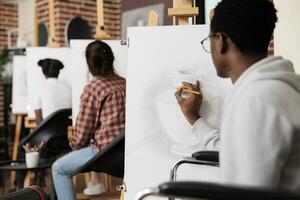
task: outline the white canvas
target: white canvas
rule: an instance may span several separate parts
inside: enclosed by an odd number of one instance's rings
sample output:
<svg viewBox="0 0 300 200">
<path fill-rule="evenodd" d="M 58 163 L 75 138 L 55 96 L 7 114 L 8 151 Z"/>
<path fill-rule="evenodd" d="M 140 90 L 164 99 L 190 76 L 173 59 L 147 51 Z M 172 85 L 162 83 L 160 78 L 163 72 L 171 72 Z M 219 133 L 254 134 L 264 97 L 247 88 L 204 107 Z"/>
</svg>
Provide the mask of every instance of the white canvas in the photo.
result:
<svg viewBox="0 0 300 200">
<path fill-rule="evenodd" d="M 14 56 L 13 59 L 13 77 L 12 100 L 12 113 L 15 114 L 23 114 L 27 113 L 27 108 L 26 110 L 27 104 L 27 79 L 26 72 L 27 74 L 26 63 L 26 56 Z"/>
<path fill-rule="evenodd" d="M 205 25 L 197 26 L 175 26 L 153 27 L 136 27 L 128 29 L 129 44 L 127 61 L 127 83 L 126 106 L 126 134 L 125 157 L 125 182 L 127 189 L 125 196 L 127 200 L 133 199 L 137 192 L 147 187 L 154 187 L 163 182 L 168 181 L 171 167 L 174 162 L 183 157 L 187 156 L 196 151 L 201 149 L 197 146 L 193 146 L 197 140 L 190 130 L 191 126 L 185 121 L 184 117 L 181 113 L 174 95 L 178 82 L 177 77 L 179 70 L 190 70 L 191 76 L 185 76 L 185 79 L 192 82 L 195 76 L 201 81 L 201 85 L 204 95 L 203 109 L 200 112 L 214 127 L 219 128 L 223 101 L 227 91 L 231 85 L 229 80 L 221 79 L 216 76 L 215 70 L 211 59 L 211 55 L 203 50 L 200 41 L 209 34 L 209 28 Z M 219 168 L 200 166 L 194 166 L 193 169 L 180 171 L 178 175 L 180 180 L 205 180 L 214 181 L 218 180 Z M 194 74 L 192 70 L 196 70 Z"/>
<path fill-rule="evenodd" d="M 92 75 L 88 71 L 85 55 L 85 50 L 88 44 L 94 40 L 70 40 L 71 57 L 71 61 L 70 63 L 72 67 L 72 73 L 71 71 L 72 77 L 72 113 L 73 125 L 75 125 L 77 114 L 78 116 L 80 101 L 80 97 L 85 85 L 92 79 Z M 127 51 L 127 46 L 122 46 L 120 40 L 107 40 L 103 42 L 105 42 L 111 47 L 115 57 L 114 65 L 116 73 L 123 77 L 126 77 L 126 73 Z"/>
<path fill-rule="evenodd" d="M 27 81 L 28 85 L 27 89 L 28 95 L 28 107 L 27 105 L 28 112 L 28 116 L 32 118 L 36 118 L 35 117 L 33 106 L 37 95 L 40 91 L 42 85 L 45 80 L 45 78 L 42 72 L 41 67 L 38 66 L 37 62 L 41 59 L 49 58 L 56 59 L 60 60 L 64 64 L 64 68 L 61 70 L 58 78 L 63 81 L 71 87 L 71 70 L 72 66 L 70 64 L 70 48 L 56 48 L 38 47 L 26 48 L 27 62 Z"/>
</svg>

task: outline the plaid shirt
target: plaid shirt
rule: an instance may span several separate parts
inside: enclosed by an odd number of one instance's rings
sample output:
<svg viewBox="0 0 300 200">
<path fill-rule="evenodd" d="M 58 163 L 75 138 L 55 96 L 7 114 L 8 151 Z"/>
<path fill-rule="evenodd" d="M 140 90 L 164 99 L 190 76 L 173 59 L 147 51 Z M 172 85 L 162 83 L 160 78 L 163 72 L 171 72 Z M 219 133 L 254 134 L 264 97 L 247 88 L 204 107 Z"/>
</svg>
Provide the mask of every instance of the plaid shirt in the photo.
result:
<svg viewBox="0 0 300 200">
<path fill-rule="evenodd" d="M 75 130 L 74 134 L 69 143 L 72 149 L 79 149 L 90 145 L 94 145 L 98 151 L 105 147 L 106 145 L 110 144 L 113 139 L 121 133 L 125 132 L 125 90 L 126 84 L 125 79 L 115 74 L 105 78 L 101 77 L 96 77 L 85 87 L 81 97 L 81 101 L 80 110 L 76 120 Z"/>
</svg>

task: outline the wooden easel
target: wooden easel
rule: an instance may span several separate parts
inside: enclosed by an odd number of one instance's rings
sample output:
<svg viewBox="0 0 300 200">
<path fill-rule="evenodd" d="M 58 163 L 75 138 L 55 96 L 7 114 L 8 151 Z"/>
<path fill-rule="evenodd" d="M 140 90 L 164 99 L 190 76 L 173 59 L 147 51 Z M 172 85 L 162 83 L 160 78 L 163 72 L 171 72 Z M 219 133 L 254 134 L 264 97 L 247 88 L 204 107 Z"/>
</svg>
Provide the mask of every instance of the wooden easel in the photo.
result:
<svg viewBox="0 0 300 200">
<path fill-rule="evenodd" d="M 32 129 L 36 128 L 37 127 L 37 123 L 35 118 L 31 118 L 27 116 L 25 118 L 25 122 L 24 122 L 25 124 L 25 128 Z"/>
<path fill-rule="evenodd" d="M 179 25 L 188 25 L 189 16 L 190 18 L 199 14 L 199 10 L 198 7 L 193 7 L 193 1 L 191 0 L 173 0 L 173 8 L 169 8 L 168 11 L 168 15 L 173 17 L 173 25 L 176 25 L 177 19 Z"/>
<path fill-rule="evenodd" d="M 97 0 L 97 20 L 96 33 L 94 37 L 96 39 L 102 40 L 105 39 L 111 39 L 111 36 L 105 32 L 104 19 L 104 7 L 103 0 Z"/>
<path fill-rule="evenodd" d="M 56 36 L 55 33 L 55 19 L 54 0 L 48 0 L 49 14 L 49 33 L 50 31 L 48 42 L 48 47 L 52 48 L 56 48 L 60 46 L 57 42 Z"/>
<path fill-rule="evenodd" d="M 31 118 L 27 116 L 25 116 L 24 119 L 24 124 L 25 128 L 29 129 L 33 129 L 37 127 L 37 123 L 35 118 Z M 31 182 L 30 182 L 32 178 L 34 178 L 35 175 L 34 172 L 30 171 L 28 171 L 25 176 L 23 186 L 25 188 L 29 186 L 30 186 Z"/>
<path fill-rule="evenodd" d="M 16 116 L 16 121 L 15 134 L 13 148 L 12 156 L 12 160 L 16 160 L 17 158 L 18 149 L 21 135 L 22 122 L 25 114 L 21 113 L 17 113 Z M 13 185 L 16 177 L 16 172 L 14 171 L 12 171 L 10 175 L 10 180 Z"/>
<path fill-rule="evenodd" d="M 148 24 L 148 26 L 157 26 L 158 24 L 159 15 L 158 14 L 156 11 L 151 10 L 149 13 Z"/>
</svg>

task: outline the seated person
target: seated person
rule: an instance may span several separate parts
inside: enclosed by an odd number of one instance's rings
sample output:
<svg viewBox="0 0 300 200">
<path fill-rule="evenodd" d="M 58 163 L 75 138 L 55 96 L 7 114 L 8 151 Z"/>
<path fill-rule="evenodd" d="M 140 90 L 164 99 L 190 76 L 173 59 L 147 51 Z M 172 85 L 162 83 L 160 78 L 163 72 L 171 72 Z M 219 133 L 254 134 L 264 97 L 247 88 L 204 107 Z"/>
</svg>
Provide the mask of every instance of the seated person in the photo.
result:
<svg viewBox="0 0 300 200">
<path fill-rule="evenodd" d="M 125 90 L 126 84 L 125 79 L 116 74 L 113 67 L 114 57 L 112 50 L 107 44 L 101 41 L 94 41 L 87 46 L 86 51 L 86 58 L 89 70 L 94 77 L 94 79 L 87 85 L 85 87 L 81 96 L 80 110 L 76 120 L 74 135 L 70 140 L 70 146 L 74 151 L 60 158 L 53 164 L 52 169 L 53 180 L 58 199 L 59 200 L 75 200 L 75 194 L 72 182 L 72 178 L 84 164 L 96 155 L 102 149 L 112 142 L 117 136 L 125 131 Z"/>
<path fill-rule="evenodd" d="M 223 0 L 216 6 L 210 25 L 210 32 L 206 40 L 210 39 L 211 49 L 207 49 L 211 54 L 218 76 L 231 79 L 234 85 L 225 100 L 220 130 L 214 130 L 199 114 L 203 96 L 191 94 L 188 98 L 181 97 L 182 89 L 179 89 L 176 93 L 177 100 L 188 122 L 193 126 L 193 130 L 204 149 L 220 149 L 220 159 L 221 181 L 225 183 L 261 187 L 268 187 L 288 190 L 300 193 L 300 76 L 295 74 L 292 62 L 281 57 L 268 57 L 268 46 L 273 34 L 277 19 L 276 11 L 272 2 L 268 0 Z M 191 90 L 200 90 L 200 85 L 184 84 Z"/>
<path fill-rule="evenodd" d="M 58 60 L 54 59 L 42 59 L 44 60 L 39 60 L 38 64 L 42 69 L 42 71 L 46 79 L 40 91 L 40 94 L 37 96 L 36 101 L 34 106 L 37 124 L 38 124 L 49 115 L 54 112 L 61 109 L 67 108 L 71 108 L 71 91 L 70 87 L 63 82 L 58 79 L 59 73 L 61 69 L 65 66 Z"/>
</svg>

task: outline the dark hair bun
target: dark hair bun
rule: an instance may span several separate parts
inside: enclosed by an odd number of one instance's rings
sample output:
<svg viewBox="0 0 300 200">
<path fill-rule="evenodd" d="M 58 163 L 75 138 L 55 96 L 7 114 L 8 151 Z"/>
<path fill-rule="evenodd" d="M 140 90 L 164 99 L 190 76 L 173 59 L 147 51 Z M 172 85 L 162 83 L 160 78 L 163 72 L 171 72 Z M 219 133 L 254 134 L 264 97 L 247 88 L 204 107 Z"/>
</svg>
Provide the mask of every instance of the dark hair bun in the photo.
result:
<svg viewBox="0 0 300 200">
<path fill-rule="evenodd" d="M 102 41 L 98 40 L 92 42 L 87 46 L 86 51 L 86 58 L 89 69 L 89 70 L 93 76 L 106 76 L 113 73 L 114 71 L 113 63 L 114 61 L 114 56 L 112 50 L 109 45 Z"/>
<path fill-rule="evenodd" d="M 44 60 L 43 59 L 38 61 L 38 64 L 41 68 L 43 66 Z"/>
<path fill-rule="evenodd" d="M 58 60 L 54 59 L 52 59 L 46 58 L 48 59 L 43 59 L 39 60 L 37 64 L 42 67 L 43 74 L 47 77 L 58 77 L 59 73 L 60 70 L 64 68 L 64 67 L 63 63 Z"/>
</svg>

